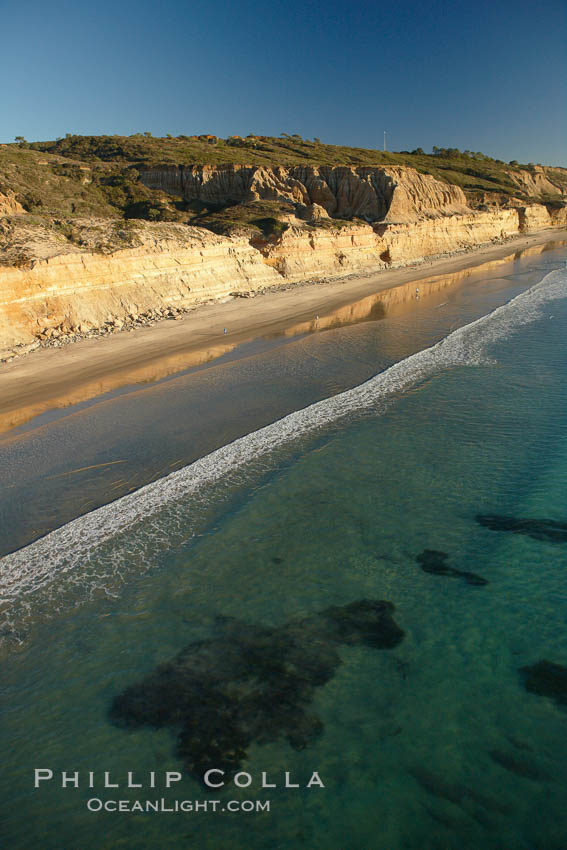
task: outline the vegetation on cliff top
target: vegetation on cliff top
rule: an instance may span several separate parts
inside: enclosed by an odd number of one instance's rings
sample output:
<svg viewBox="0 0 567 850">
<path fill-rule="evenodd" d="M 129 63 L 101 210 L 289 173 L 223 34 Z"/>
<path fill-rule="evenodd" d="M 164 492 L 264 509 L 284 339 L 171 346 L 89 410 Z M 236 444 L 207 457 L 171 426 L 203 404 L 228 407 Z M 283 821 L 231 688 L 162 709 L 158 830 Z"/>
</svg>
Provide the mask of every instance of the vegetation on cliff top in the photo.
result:
<svg viewBox="0 0 567 850">
<path fill-rule="evenodd" d="M 464 190 L 472 207 L 491 200 L 500 203 L 511 197 L 527 200 L 552 201 L 550 196 L 528 197 L 510 175 L 524 171 L 535 173 L 534 167 L 502 162 L 478 153 L 439 148 L 429 155 L 420 150 L 396 153 L 325 144 L 317 139 L 311 141 L 285 134 L 280 137 L 253 136 L 222 139 L 212 136 L 186 136 L 155 138 L 148 134 L 129 136 L 80 136 L 69 134 L 62 140 L 29 143 L 20 137 L 15 144 L 0 147 L 0 193 L 13 192 L 26 211 L 64 234 L 72 228 L 72 221 L 81 218 L 145 219 L 151 221 L 172 221 L 206 227 L 218 233 L 228 233 L 244 228 L 253 234 L 274 236 L 286 228 L 285 217 L 290 208 L 276 202 L 263 201 L 261 208 L 243 204 L 222 209 L 206 207 L 198 202 L 187 202 L 160 190 L 150 190 L 139 181 L 139 171 L 158 166 L 242 164 L 263 166 L 320 165 L 341 166 L 409 166 L 447 183 L 458 185 Z M 555 184 L 567 190 L 567 169 L 545 169 Z M 10 224 L 4 219 L 4 232 Z"/>
<path fill-rule="evenodd" d="M 65 138 L 52 142 L 38 142 L 31 144 L 31 148 L 78 160 L 128 164 L 143 168 L 168 164 L 199 165 L 246 164 L 272 166 L 311 165 L 354 166 L 406 165 L 467 190 L 497 191 L 518 194 L 518 187 L 510 177 L 510 172 L 534 168 L 533 164 L 521 165 L 514 161 L 506 163 L 477 152 L 435 147 L 432 154 L 426 154 L 420 147 L 413 151 L 391 152 L 369 149 L 325 144 L 318 139 L 311 141 L 296 135 L 283 134 L 279 137 L 249 135 L 245 138 L 234 136 L 224 139 L 209 135 L 156 138 L 146 133 L 126 137 L 116 136 L 80 136 L 68 134 Z M 554 168 L 554 176 L 567 186 L 567 171 Z"/>
</svg>

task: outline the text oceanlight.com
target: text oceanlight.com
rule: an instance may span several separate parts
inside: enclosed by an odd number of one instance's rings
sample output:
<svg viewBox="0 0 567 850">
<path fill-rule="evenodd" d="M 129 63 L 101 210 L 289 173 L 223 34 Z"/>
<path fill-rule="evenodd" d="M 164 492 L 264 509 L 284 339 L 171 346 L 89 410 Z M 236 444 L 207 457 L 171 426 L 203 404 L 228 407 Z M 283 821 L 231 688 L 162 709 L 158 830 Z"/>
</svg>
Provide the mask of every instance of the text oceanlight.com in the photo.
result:
<svg viewBox="0 0 567 850">
<path fill-rule="evenodd" d="M 231 800 L 227 801 L 213 800 L 166 800 L 162 797 L 158 800 L 103 800 L 99 798 L 90 798 L 86 804 L 87 809 L 92 812 L 150 813 L 207 813 L 242 812 L 249 813 L 270 811 L 271 800 Z"/>
</svg>

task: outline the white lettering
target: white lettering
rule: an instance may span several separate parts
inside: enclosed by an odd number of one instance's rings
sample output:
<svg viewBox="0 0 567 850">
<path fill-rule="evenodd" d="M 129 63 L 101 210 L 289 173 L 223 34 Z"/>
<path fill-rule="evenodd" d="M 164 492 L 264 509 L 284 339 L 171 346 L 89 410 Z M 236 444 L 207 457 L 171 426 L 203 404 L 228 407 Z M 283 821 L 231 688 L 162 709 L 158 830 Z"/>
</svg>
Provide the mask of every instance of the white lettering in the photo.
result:
<svg viewBox="0 0 567 850">
<path fill-rule="evenodd" d="M 285 786 L 287 788 L 298 788 L 300 784 L 290 783 L 290 773 L 286 771 L 285 775 L 286 779 Z"/>
<path fill-rule="evenodd" d="M 132 777 L 133 777 L 133 773 L 132 772 L 128 772 L 128 783 L 127 787 L 130 788 L 141 788 L 143 787 L 141 783 L 134 783 Z"/>
<path fill-rule="evenodd" d="M 79 787 L 79 772 L 77 771 L 72 774 L 68 775 L 66 772 L 62 772 L 61 777 L 62 777 L 61 786 L 66 788 L 68 784 L 74 785 L 75 789 Z"/>
<path fill-rule="evenodd" d="M 172 783 L 175 782 L 181 781 L 182 777 L 181 773 L 171 771 L 167 771 L 165 775 L 165 779 L 166 779 L 165 783 L 167 788 L 170 788 Z"/>
<path fill-rule="evenodd" d="M 205 784 L 212 788 L 216 788 L 221 787 L 225 784 L 224 780 L 218 783 L 213 783 L 215 782 L 210 781 L 209 777 L 215 773 L 224 776 L 224 771 L 219 769 L 211 769 L 206 772 L 204 776 L 204 780 Z"/>
<path fill-rule="evenodd" d="M 239 787 L 249 787 L 252 781 L 252 776 L 245 772 L 240 772 L 235 775 L 233 780 L 235 785 Z M 240 776 L 246 779 L 243 781 L 239 781 Z"/>
<path fill-rule="evenodd" d="M 39 785 L 39 782 L 42 781 L 49 780 L 53 778 L 53 774 L 52 770 L 48 769 L 34 769 L 34 786 L 36 789 Z"/>
<path fill-rule="evenodd" d="M 319 772 L 313 772 L 313 773 L 308 783 L 307 782 L 307 787 L 309 788 L 313 785 L 317 785 L 324 788 L 325 787 L 318 773 Z"/>
<path fill-rule="evenodd" d="M 276 788 L 276 784 L 274 782 L 273 784 L 267 782 L 267 776 L 266 772 L 262 772 L 262 788 Z"/>
</svg>

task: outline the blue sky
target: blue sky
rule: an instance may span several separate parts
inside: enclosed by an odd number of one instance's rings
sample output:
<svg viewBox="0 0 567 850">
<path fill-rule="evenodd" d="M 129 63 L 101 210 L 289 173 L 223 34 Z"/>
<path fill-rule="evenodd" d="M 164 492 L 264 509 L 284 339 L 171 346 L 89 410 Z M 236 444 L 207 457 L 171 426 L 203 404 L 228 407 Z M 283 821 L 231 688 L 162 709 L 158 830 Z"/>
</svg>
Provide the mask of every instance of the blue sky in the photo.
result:
<svg viewBox="0 0 567 850">
<path fill-rule="evenodd" d="M 382 147 L 384 129 L 388 130 L 388 147 L 393 150 L 439 147 L 479 150 L 501 159 L 567 165 L 567 12 L 563 0 L 531 2 L 506 0 L 365 2 L 336 0 L 238 0 L 164 0 L 160 3 L 147 0 L 107 0 L 48 3 L 32 0 L 18 5 L 0 0 L 0 19 L 2 23 L 0 141 L 12 141 L 17 134 L 30 140 L 50 139 L 67 134 L 127 134 L 149 131 L 155 135 L 209 133 L 228 135 L 296 133 L 335 144 Z"/>
</svg>

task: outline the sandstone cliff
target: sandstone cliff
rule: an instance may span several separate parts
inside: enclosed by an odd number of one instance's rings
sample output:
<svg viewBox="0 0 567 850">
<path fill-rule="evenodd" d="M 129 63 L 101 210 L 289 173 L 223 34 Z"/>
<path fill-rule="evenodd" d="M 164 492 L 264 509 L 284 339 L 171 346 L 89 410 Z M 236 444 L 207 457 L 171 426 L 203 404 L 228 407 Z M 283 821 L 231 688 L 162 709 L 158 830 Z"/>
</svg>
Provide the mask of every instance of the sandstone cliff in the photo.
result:
<svg viewBox="0 0 567 850">
<path fill-rule="evenodd" d="M 522 232 L 565 226 L 566 208 L 558 204 L 526 204 L 519 201 L 472 211 L 462 190 L 408 167 L 299 166 L 261 167 L 235 165 L 165 167 L 141 172 L 146 186 L 191 200 L 221 205 L 278 201 L 284 211 L 274 231 L 244 230 L 237 235 L 223 236 L 186 224 L 94 218 L 47 224 L 36 216 L 26 215 L 11 192 L 0 196 L 0 241 L 5 248 L 0 273 L 0 359 L 42 343 L 58 344 L 95 331 L 111 332 L 141 320 L 178 313 L 210 300 L 250 294 L 286 283 L 383 269 L 508 238 Z M 548 172 L 536 169 L 530 177 L 539 191 L 545 191 Z"/>
<path fill-rule="evenodd" d="M 138 247 L 118 250 L 106 255 L 89 251 L 67 251 L 35 261 L 23 267 L 0 267 L 0 350 L 19 345 L 28 345 L 36 340 L 81 333 L 107 325 L 120 326 L 126 319 L 165 307 L 186 307 L 226 296 L 237 288 L 254 290 L 279 282 L 279 275 L 263 262 L 263 256 L 245 241 L 221 237 L 204 230 L 176 225 L 141 223 L 137 226 Z"/>
<path fill-rule="evenodd" d="M 457 186 L 441 182 L 429 175 L 421 174 L 412 168 L 394 167 L 335 167 L 325 166 L 263 167 L 230 165 L 226 166 L 184 166 L 160 168 L 140 171 L 140 179 L 149 188 L 162 190 L 189 200 L 198 200 L 208 204 L 246 203 L 257 200 L 286 201 L 294 205 L 310 206 L 315 204 L 336 219 L 349 219 L 354 216 L 370 221 L 384 220 L 393 221 L 411 220 L 420 215 L 460 212 L 468 208 L 464 192 Z"/>
<path fill-rule="evenodd" d="M 533 229 L 565 226 L 565 209 L 554 210 L 542 205 L 421 217 L 412 221 L 353 223 L 340 227 L 316 227 L 296 219 L 278 239 L 251 242 L 246 237 L 221 237 L 203 229 L 174 224 L 139 222 L 136 226 L 136 245 L 104 254 L 69 246 L 57 253 L 52 242 L 49 256 L 21 266 L 0 266 L 0 356 L 7 358 L 41 341 L 67 341 L 96 329 L 115 330 L 135 321 L 141 314 L 157 317 L 235 294 L 247 295 L 286 283 L 359 272 L 370 272 L 415 261 L 441 253 L 468 249 Z"/>
<path fill-rule="evenodd" d="M 509 175 L 513 182 L 527 195 L 531 197 L 550 196 L 565 195 L 565 190 L 557 178 L 565 169 L 537 166 L 533 166 L 531 170 L 523 169 L 510 171 Z"/>
<path fill-rule="evenodd" d="M 15 195 L 12 191 L 8 191 L 6 194 L 0 193 L 0 218 L 4 216 L 19 215 L 26 213 L 20 203 L 16 200 Z"/>
<path fill-rule="evenodd" d="M 544 204 L 525 207 L 472 212 L 406 221 L 369 224 L 355 223 L 337 230 L 314 228 L 289 227 L 275 242 L 266 241 L 258 246 L 267 262 L 286 280 L 295 281 L 315 277 L 346 274 L 400 266 L 436 255 L 471 249 L 481 245 L 510 238 L 520 233 L 566 226 L 565 208 L 550 211 Z"/>
</svg>

